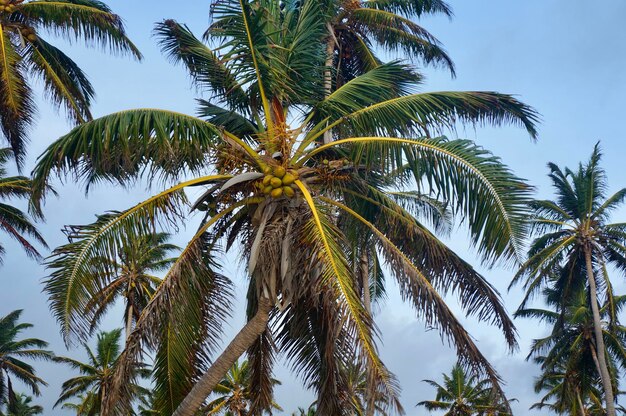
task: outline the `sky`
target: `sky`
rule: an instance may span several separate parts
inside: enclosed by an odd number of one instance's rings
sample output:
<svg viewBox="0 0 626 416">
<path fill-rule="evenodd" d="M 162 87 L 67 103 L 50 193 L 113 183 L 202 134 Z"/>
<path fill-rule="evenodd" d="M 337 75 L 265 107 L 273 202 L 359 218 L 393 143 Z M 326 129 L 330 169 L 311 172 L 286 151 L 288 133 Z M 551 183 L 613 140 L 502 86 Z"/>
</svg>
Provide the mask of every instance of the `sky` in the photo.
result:
<svg viewBox="0 0 626 416">
<path fill-rule="evenodd" d="M 604 152 L 603 165 L 608 174 L 611 192 L 625 185 L 624 163 L 623 98 L 626 94 L 626 84 L 622 79 L 626 65 L 626 30 L 623 25 L 626 3 L 621 0 L 605 0 L 601 3 L 561 0 L 535 0 L 512 2 L 493 0 L 462 1 L 452 0 L 454 18 L 431 17 L 419 22 L 440 39 L 456 63 L 457 78 L 453 79 L 443 70 L 422 68 L 427 77 L 423 91 L 482 90 L 514 94 L 521 100 L 535 107 L 541 116 L 538 142 L 532 142 L 524 131 L 513 127 L 458 129 L 457 136 L 473 139 L 502 158 L 515 172 L 535 186 L 537 198 L 549 198 L 552 192 L 546 176 L 546 162 L 573 166 L 589 157 L 595 143 L 600 141 Z M 162 0 L 112 0 L 107 3 L 125 19 L 130 36 L 144 53 L 145 59 L 139 63 L 127 57 L 114 57 L 82 45 L 59 42 L 90 76 L 98 95 L 92 111 L 96 117 L 124 109 L 145 107 L 169 109 L 194 114 L 194 100 L 200 93 L 193 89 L 184 69 L 173 66 L 162 56 L 151 33 L 154 23 L 169 17 L 185 23 L 198 35 L 207 27 L 209 0 L 166 1 Z M 380 345 L 383 360 L 397 376 L 403 389 L 402 399 L 407 415 L 427 414 L 415 403 L 435 397 L 434 391 L 423 383 L 423 379 L 441 380 L 441 373 L 449 371 L 455 360 L 454 353 L 439 338 L 435 331 L 427 331 L 408 306 L 403 304 L 394 287 L 389 287 L 390 297 L 378 308 L 376 319 L 382 334 Z M 57 354 L 85 357 L 80 348 L 67 351 L 59 335 L 59 328 L 48 309 L 45 295 L 41 293 L 41 281 L 46 275 L 45 269 L 25 256 L 5 235 L 0 235 L 7 249 L 4 265 L 0 266 L 0 316 L 16 309 L 24 309 L 23 321 L 36 325 L 26 335 L 46 339 Z M 531 386 L 539 368 L 525 360 L 531 339 L 547 335 L 547 328 L 533 322 L 516 320 L 521 350 L 510 354 L 497 330 L 470 319 L 463 319 L 480 348 L 502 375 L 508 396 L 519 400 L 513 405 L 515 414 L 539 414 L 526 410 L 537 398 Z M 149 194 L 145 186 L 124 190 L 107 186 L 97 187 L 86 196 L 80 186 L 69 181 L 55 183 L 60 197 L 48 200 L 45 208 L 47 222 L 38 225 L 51 248 L 65 243 L 61 228 L 67 224 L 84 224 L 92 222 L 95 214 L 130 207 Z M 469 246 L 466 230 L 461 226 L 446 242 L 482 271 L 502 294 L 506 306 L 511 313 L 519 304 L 522 294 L 519 288 L 506 292 L 514 270 L 503 268 L 484 269 Z M 40 99 L 37 123 L 32 132 L 27 171 L 46 146 L 69 130 L 64 114 L 56 112 L 46 101 Z M 73 374 L 70 370 L 58 364 L 42 363 L 35 368 L 50 385 L 36 401 L 47 409 L 45 414 L 70 414 L 51 407 L 58 397 L 61 383 Z M 275 375 L 284 382 L 276 391 L 277 401 L 289 414 L 299 406 L 306 407 L 313 398 L 282 365 Z M 243 299 L 244 268 L 228 257 L 224 269 L 238 285 L 237 298 Z M 235 312 L 225 338 L 229 339 L 244 322 L 241 304 L 235 304 Z M 173 242 L 182 245 L 195 228 L 192 220 Z M 105 330 L 122 326 L 118 309 L 104 324 Z M 626 293 L 626 278 L 615 274 L 613 278 L 617 293 Z M 615 212 L 614 221 L 626 221 L 626 210 Z M 459 311 L 454 299 L 449 299 L 452 310 Z"/>
</svg>

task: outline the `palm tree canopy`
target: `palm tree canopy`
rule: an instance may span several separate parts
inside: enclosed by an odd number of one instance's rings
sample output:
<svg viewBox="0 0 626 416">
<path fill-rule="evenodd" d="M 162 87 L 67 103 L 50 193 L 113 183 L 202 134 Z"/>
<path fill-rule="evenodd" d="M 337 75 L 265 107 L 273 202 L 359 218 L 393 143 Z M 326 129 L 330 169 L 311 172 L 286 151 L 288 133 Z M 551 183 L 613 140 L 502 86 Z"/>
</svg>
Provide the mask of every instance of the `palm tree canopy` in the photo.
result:
<svg viewBox="0 0 626 416">
<path fill-rule="evenodd" d="M 7 402 L 7 411 L 6 415 L 0 411 L 0 416 L 29 416 L 43 414 L 43 407 L 39 405 L 32 405 L 32 397 L 19 393 L 12 398 L 14 399 Z"/>
<path fill-rule="evenodd" d="M 524 308 L 527 301 L 548 284 L 552 276 L 559 274 L 561 279 L 556 283 L 562 290 L 562 301 L 567 302 L 569 296 L 576 296 L 576 292 L 585 285 L 586 278 L 585 261 L 583 251 L 584 247 L 590 247 L 599 287 L 605 289 L 607 300 L 612 301 L 613 297 L 606 266 L 613 265 L 616 272 L 623 273 L 626 269 L 626 223 L 611 223 L 610 214 L 623 203 L 626 197 L 626 187 L 607 197 L 608 186 L 606 174 L 600 165 L 601 155 L 600 146 L 596 145 L 589 160 L 585 165 L 581 163 L 575 171 L 568 168 L 563 169 L 552 163 L 548 165 L 550 172 L 549 176 L 556 194 L 555 200 L 534 201 L 533 233 L 538 237 L 532 243 L 526 260 L 513 280 L 512 285 L 526 278 L 523 284 L 527 291 L 526 296 L 520 308 Z"/>
<path fill-rule="evenodd" d="M 498 414 L 503 416 L 509 414 L 508 405 L 509 400 L 494 390 L 491 380 L 487 379 L 480 379 L 474 375 L 469 375 L 461 365 L 457 364 L 452 368 L 450 375 L 442 374 L 444 382 L 440 384 L 432 380 L 423 380 L 436 389 L 436 400 L 418 402 L 417 406 L 422 406 L 430 411 L 446 411 L 445 416 L 464 416 Z"/>
<path fill-rule="evenodd" d="M 79 123 L 92 119 L 89 108 L 94 95 L 93 87 L 80 67 L 59 49 L 46 41 L 43 36 L 48 33 L 71 41 L 84 40 L 87 45 L 101 45 L 116 53 L 128 53 L 138 58 L 142 56 L 126 35 L 122 21 L 105 3 L 95 0 L 32 0 L 20 1 L 12 0 L 4 3 L 0 12 L 0 95 L 0 127 L 4 138 L 11 147 L 19 167 L 23 161 L 28 131 L 33 122 L 35 113 L 35 103 L 28 75 L 32 75 L 43 81 L 45 92 L 55 106 L 64 108 L 72 122 Z"/>
<path fill-rule="evenodd" d="M 12 379 L 18 380 L 28 386 L 35 395 L 40 395 L 39 387 L 47 385 L 44 380 L 37 376 L 34 368 L 24 360 L 51 360 L 54 356 L 52 352 L 44 349 L 48 346 L 47 342 L 34 338 L 19 338 L 21 332 L 33 326 L 27 323 L 18 323 L 22 314 L 22 310 L 16 310 L 0 318 L 0 402 L 11 402 L 15 396 Z"/>
<path fill-rule="evenodd" d="M 160 233 L 136 235 L 124 241 L 114 257 L 102 256 L 94 257 L 90 269 L 91 278 L 78 282 L 64 279 L 63 271 L 67 258 L 66 253 L 76 250 L 75 246 L 83 243 L 81 237 L 90 230 L 90 226 L 71 226 L 64 229 L 69 243 L 56 249 L 46 262 L 47 267 L 52 270 L 50 277 L 44 283 L 44 290 L 53 301 L 57 313 L 62 314 L 61 310 L 72 308 L 80 309 L 92 332 L 96 329 L 102 318 L 118 299 L 123 298 L 125 303 L 124 325 L 129 325 L 137 320 L 162 279 L 152 274 L 168 269 L 176 259 L 169 256 L 172 251 L 179 250 L 177 246 L 168 243 L 170 236 L 166 233 Z M 108 221 L 111 216 L 119 213 L 111 213 L 99 217 L 96 224 Z M 85 287 L 79 284 L 86 283 Z"/>
<path fill-rule="evenodd" d="M 47 248 L 47 246 L 42 236 L 26 213 L 10 205 L 3 201 L 11 198 L 27 199 L 31 196 L 33 189 L 32 181 L 28 178 L 23 176 L 7 176 L 7 172 L 6 165 L 13 153 L 11 149 L 0 149 L 0 199 L 4 200 L 0 203 L 0 229 L 18 242 L 23 248 L 28 256 L 33 258 L 40 259 L 41 255 L 35 246 L 28 239 L 32 239 Z M 2 262 L 5 249 L 0 243 L 0 263 Z"/>
<path fill-rule="evenodd" d="M 120 328 L 109 332 L 101 332 L 97 335 L 95 351 L 91 349 L 87 344 L 83 344 L 88 356 L 88 362 L 83 362 L 67 357 L 54 357 L 56 362 L 68 365 L 81 374 L 64 382 L 60 396 L 54 406 L 59 406 L 69 399 L 77 397 L 81 399 L 81 403 L 77 406 L 81 408 L 88 407 L 85 411 L 89 414 L 100 414 L 102 402 L 105 398 L 109 387 L 111 383 L 121 350 L 122 332 Z M 135 362 L 132 366 L 132 380 L 149 376 L 150 372 L 144 362 Z M 145 389 L 137 384 L 133 383 L 128 388 L 134 392 L 128 400 L 134 400 L 139 396 L 146 393 Z"/>
<path fill-rule="evenodd" d="M 352 260 L 361 248 L 358 236 L 368 235 L 376 246 L 375 264 L 389 264 L 389 272 L 419 316 L 457 346 L 461 360 L 497 380 L 495 372 L 442 299 L 443 293 L 457 294 L 466 312 L 501 328 L 510 347 L 515 347 L 515 330 L 495 290 L 483 277 L 441 242 L 413 213 L 424 203 L 396 194 L 412 184 L 423 194 L 436 193 L 468 224 L 474 245 L 487 263 L 516 258 L 525 232 L 525 217 L 530 187 L 506 168 L 498 158 L 471 142 L 430 135 L 458 123 L 521 124 L 535 137 L 536 112 L 511 96 L 490 92 L 456 92 L 416 93 L 420 78 L 409 66 L 396 62 L 380 65 L 324 96 L 325 22 L 318 1 L 286 2 L 284 8 L 271 1 L 221 1 L 213 5 L 214 23 L 208 35 L 213 48 L 196 38 L 186 26 L 168 20 L 158 25 L 156 31 L 166 55 L 188 68 L 195 81 L 212 93 L 213 101 L 200 101 L 200 118 L 163 110 L 130 110 L 106 116 L 78 127 L 51 145 L 40 159 L 33 175 L 42 188 L 54 173 L 70 174 L 89 187 L 103 180 L 129 186 L 141 178 L 174 181 L 189 178 L 130 208 L 84 228 L 73 246 L 64 252 L 65 264 L 54 276 L 88 285 L 92 258 L 115 257 L 124 239 L 188 219 L 186 188 L 200 187 L 204 194 L 191 206 L 204 215 L 200 227 L 167 274 L 140 317 L 121 357 L 115 391 L 123 394 L 126 370 L 142 350 L 143 340 L 156 349 L 156 395 L 183 398 L 197 372 L 202 371 L 217 344 L 229 304 L 231 281 L 218 273 L 214 257 L 219 247 L 230 250 L 238 246 L 249 275 L 248 316 L 253 316 L 262 297 L 276 305 L 268 330 L 247 353 L 259 394 L 255 401 L 261 409 L 270 407 L 274 346 L 286 352 L 307 386 L 320 392 L 341 389 L 340 366 L 354 361 L 354 351 L 376 382 L 369 387 L 389 396 L 389 406 L 398 405 L 396 383 L 377 355 L 375 322 L 360 301 Z M 89 324 L 78 305 L 89 300 L 88 292 L 67 308 L 53 307 L 67 340 L 87 335 Z M 326 393 L 316 406 L 321 413 L 334 414 L 338 398 Z M 336 139 L 322 146 L 320 138 L 331 129 Z M 337 333 L 347 342 L 343 345 L 336 344 Z M 193 365 L 181 357 L 196 357 Z"/>
</svg>

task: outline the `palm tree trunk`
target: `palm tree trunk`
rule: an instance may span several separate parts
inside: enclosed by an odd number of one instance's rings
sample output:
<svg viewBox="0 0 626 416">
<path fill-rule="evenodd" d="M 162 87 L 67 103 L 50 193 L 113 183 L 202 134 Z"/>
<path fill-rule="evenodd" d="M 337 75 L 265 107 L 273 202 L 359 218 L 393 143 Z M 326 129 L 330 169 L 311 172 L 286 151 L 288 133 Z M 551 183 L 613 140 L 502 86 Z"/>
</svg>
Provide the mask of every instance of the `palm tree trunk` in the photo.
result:
<svg viewBox="0 0 626 416">
<path fill-rule="evenodd" d="M 331 25 L 327 24 L 328 29 L 329 33 L 329 37 L 326 44 L 326 57 L 324 75 L 324 96 L 327 97 L 331 94 L 332 88 L 332 72 L 331 68 L 333 64 L 335 43 L 334 31 Z M 332 133 L 329 129 L 328 131 L 324 132 L 323 139 L 324 144 L 330 143 L 332 140 Z"/>
<path fill-rule="evenodd" d="M 211 366 L 195 385 L 175 411 L 173 416 L 193 416 L 213 390 L 222 378 L 239 358 L 255 341 L 266 329 L 269 318 L 269 313 L 272 309 L 273 305 L 269 299 L 263 298 L 259 300 L 258 310 L 255 316 L 249 321 L 245 325 Z"/>
<path fill-rule="evenodd" d="M 131 334 L 132 328 L 133 312 L 133 308 L 132 304 L 129 304 L 126 314 L 126 324 L 125 329 L 126 341 Z"/>
<path fill-rule="evenodd" d="M 597 292 L 591 256 L 591 249 L 588 245 L 584 250 L 587 272 L 587 276 L 590 289 L 590 302 L 593 315 L 594 329 L 597 353 L 600 369 L 600 374 L 604 390 L 607 416 L 615 416 L 614 398 L 611 380 L 605 356 L 605 348 L 597 298 Z"/>
</svg>

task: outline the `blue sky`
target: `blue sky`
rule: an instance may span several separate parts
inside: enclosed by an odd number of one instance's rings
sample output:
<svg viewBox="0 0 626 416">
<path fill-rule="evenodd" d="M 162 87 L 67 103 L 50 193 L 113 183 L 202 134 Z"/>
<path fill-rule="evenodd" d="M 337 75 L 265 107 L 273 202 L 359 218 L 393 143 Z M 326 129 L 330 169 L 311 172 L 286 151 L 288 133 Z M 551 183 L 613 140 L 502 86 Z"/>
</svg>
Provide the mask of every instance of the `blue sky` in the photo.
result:
<svg viewBox="0 0 626 416">
<path fill-rule="evenodd" d="M 545 165 L 549 161 L 572 166 L 587 158 L 596 142 L 600 140 L 604 151 L 603 165 L 607 170 L 612 192 L 626 184 L 623 161 L 625 153 L 622 97 L 626 97 L 626 84 L 622 79 L 626 65 L 626 31 L 623 27 L 626 3 L 620 0 L 606 0 L 600 3 L 560 0 L 536 0 L 513 2 L 490 0 L 466 1 L 452 0 L 455 18 L 427 18 L 421 23 L 442 41 L 457 65 L 457 79 L 451 79 L 445 71 L 426 68 L 425 90 L 485 90 L 516 94 L 522 100 L 536 108 L 542 115 L 539 140 L 534 144 L 522 130 L 514 128 L 459 129 L 457 135 L 475 140 L 498 155 L 520 175 L 536 186 L 538 197 L 550 197 Z M 193 113 L 196 95 L 183 69 L 169 64 L 161 55 L 151 32 L 153 23 L 169 17 L 186 23 L 199 35 L 208 23 L 208 0 L 167 1 L 159 0 L 108 1 L 127 22 L 129 34 L 146 56 L 141 64 L 122 57 L 112 57 L 81 45 L 68 45 L 64 48 L 90 75 L 98 94 L 94 110 L 96 116 L 128 108 L 155 107 Z M 398 376 L 403 387 L 403 402 L 408 415 L 425 414 L 414 403 L 432 397 L 432 391 L 419 381 L 426 378 L 437 379 L 452 366 L 454 356 L 433 331 L 428 332 L 390 287 L 390 297 L 381 307 L 377 317 L 382 333 L 381 352 L 386 363 Z M 9 241 L 5 263 L 0 270 L 0 316 L 18 308 L 25 309 L 24 320 L 36 324 L 28 334 L 48 340 L 57 354 L 81 355 L 80 350 L 66 352 L 39 285 L 46 272 Z M 60 230 L 63 225 L 90 223 L 96 213 L 131 206 L 147 194 L 144 186 L 127 191 L 105 186 L 95 189 L 88 197 L 73 183 L 58 183 L 59 198 L 49 200 L 46 206 L 47 223 L 39 226 L 52 248 L 64 242 Z M 546 329 L 534 322 L 518 321 L 521 351 L 509 356 L 498 332 L 471 319 L 464 321 L 481 348 L 507 380 L 507 394 L 520 400 L 515 405 L 516 414 L 533 414 L 525 410 L 537 399 L 531 389 L 537 367 L 524 361 L 530 341 L 546 333 Z M 41 103 L 37 124 L 32 133 L 29 168 L 45 146 L 70 129 L 62 114 L 56 113 L 45 103 Z M 279 368 L 277 376 L 284 382 L 277 392 L 277 401 L 288 411 L 309 404 L 311 398 L 285 368 Z M 36 401 L 47 408 L 46 414 L 64 414 L 61 410 L 49 411 L 60 390 L 60 383 L 72 374 L 60 365 L 41 364 L 37 368 L 50 385 Z M 484 272 L 502 293 L 509 312 L 515 310 L 521 298 L 520 290 L 505 292 L 513 270 L 496 268 Z M 447 242 L 471 262 L 479 264 L 468 245 L 466 231 L 461 227 Z M 245 282 L 241 266 L 227 258 L 226 270 L 241 287 Z M 240 327 L 244 318 L 239 310 L 232 321 L 230 334 Z M 614 275 L 618 293 L 626 293 L 625 278 Z M 194 228 L 192 222 L 176 241 L 182 245 Z M 122 325 L 117 315 L 105 323 L 107 329 Z M 615 213 L 615 221 L 626 221 L 626 210 Z M 452 298 L 450 304 L 458 311 Z"/>
</svg>

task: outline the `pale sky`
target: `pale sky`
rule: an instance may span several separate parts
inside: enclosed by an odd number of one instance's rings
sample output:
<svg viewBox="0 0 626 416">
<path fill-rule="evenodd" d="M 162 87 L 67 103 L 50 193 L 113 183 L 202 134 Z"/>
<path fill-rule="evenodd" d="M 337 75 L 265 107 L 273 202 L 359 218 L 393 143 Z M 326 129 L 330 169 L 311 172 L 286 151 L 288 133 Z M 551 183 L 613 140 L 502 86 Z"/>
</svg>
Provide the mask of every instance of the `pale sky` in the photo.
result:
<svg viewBox="0 0 626 416">
<path fill-rule="evenodd" d="M 502 158 L 516 173 L 536 186 L 539 198 L 551 197 L 545 166 L 548 161 L 572 167 L 588 158 L 594 144 L 600 139 L 604 153 L 603 165 L 608 173 L 611 192 L 626 184 L 623 161 L 625 154 L 622 100 L 625 96 L 626 36 L 623 20 L 626 15 L 626 2 L 619 0 L 596 2 L 557 0 L 502 1 L 492 0 L 463 1 L 450 0 L 456 16 L 451 21 L 445 18 L 429 18 L 420 22 L 441 40 L 456 63 L 458 77 L 452 80 L 445 71 L 426 68 L 424 91 L 451 90 L 484 90 L 515 94 L 523 101 L 535 107 L 542 115 L 539 141 L 533 144 L 523 130 L 512 128 L 485 128 L 458 130 L 458 136 L 473 139 Z M 93 111 L 96 117 L 124 109 L 146 107 L 163 108 L 194 114 L 194 91 L 184 70 L 169 64 L 160 53 L 151 32 L 154 23 L 169 17 L 187 24 L 199 35 L 208 24 L 208 0 L 167 1 L 161 0 L 112 0 L 107 3 L 126 20 L 130 36 L 146 56 L 141 64 L 76 45 L 65 46 L 64 50 L 79 63 L 90 76 L 98 95 Z M 394 287 L 389 286 L 390 296 L 375 317 L 382 331 L 381 354 L 386 364 L 398 377 L 403 388 L 402 400 L 408 415 L 424 415 L 426 411 L 414 407 L 418 401 L 434 398 L 434 391 L 419 380 L 426 379 L 440 380 L 442 372 L 448 372 L 455 360 L 454 353 L 444 345 L 434 331 L 427 332 L 410 308 L 402 303 Z M 43 267 L 28 259 L 14 243 L 8 241 L 4 265 L 0 267 L 0 316 L 16 309 L 25 309 L 23 320 L 36 325 L 27 335 L 48 340 L 56 354 L 83 357 L 81 350 L 66 351 L 59 335 L 59 328 L 48 310 L 40 282 L 46 273 Z M 547 328 L 530 321 L 516 321 L 520 336 L 520 352 L 509 355 L 498 331 L 470 319 L 464 321 L 483 352 L 500 372 L 505 381 L 508 396 L 520 400 L 514 404 L 515 415 L 538 414 L 526 411 L 538 398 L 532 390 L 533 379 L 539 371 L 535 364 L 524 362 L 530 340 L 547 334 Z M 145 187 L 128 190 L 98 186 L 86 199 L 82 190 L 72 183 L 58 184 L 59 198 L 49 200 L 45 208 L 48 222 L 39 226 L 51 248 L 64 243 L 60 228 L 66 224 L 92 223 L 95 214 L 130 207 L 147 195 Z M 33 131 L 27 170 L 48 144 L 69 130 L 63 114 L 56 114 L 47 103 L 41 103 L 37 125 Z M 36 364 L 37 371 L 50 385 L 35 402 L 46 407 L 45 415 L 70 414 L 51 407 L 58 397 L 61 383 L 73 373 L 59 364 Z M 307 407 L 313 397 L 281 366 L 276 375 L 284 383 L 276 391 L 276 400 L 289 414 L 299 406 Z M 502 294 L 508 310 L 513 313 L 521 298 L 520 289 L 505 292 L 514 271 L 496 268 L 484 272 Z M 467 233 L 462 227 L 447 242 L 466 259 L 478 267 L 477 258 L 468 247 Z M 226 271 L 238 285 L 237 299 L 243 299 L 245 279 L 239 264 L 225 259 Z M 238 306 L 226 340 L 243 324 L 243 311 Z M 183 246 L 196 224 L 192 222 L 173 242 Z M 105 323 L 106 329 L 121 326 L 121 315 L 116 310 Z M 626 278 L 613 274 L 617 294 L 626 293 Z M 626 221 L 626 210 L 614 214 L 614 221 Z M 458 311 L 453 298 L 449 304 Z"/>
</svg>

